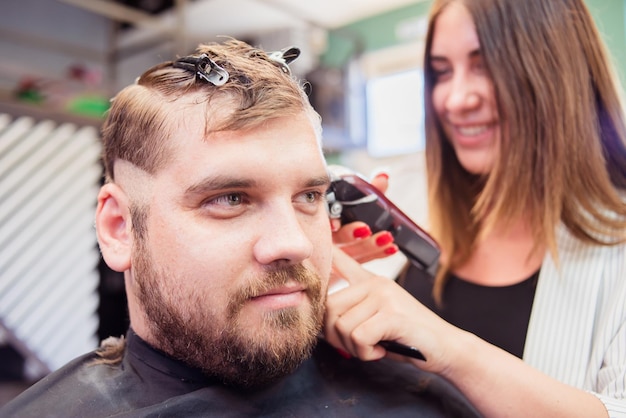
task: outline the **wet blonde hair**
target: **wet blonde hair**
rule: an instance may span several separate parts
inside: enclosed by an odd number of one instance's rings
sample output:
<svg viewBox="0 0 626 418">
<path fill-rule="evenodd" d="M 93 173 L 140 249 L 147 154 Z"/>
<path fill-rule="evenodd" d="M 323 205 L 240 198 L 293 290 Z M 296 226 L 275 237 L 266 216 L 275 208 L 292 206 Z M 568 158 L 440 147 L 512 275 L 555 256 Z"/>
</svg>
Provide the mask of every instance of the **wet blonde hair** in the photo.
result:
<svg viewBox="0 0 626 418">
<path fill-rule="evenodd" d="M 319 138 L 321 138 L 321 125 L 319 115 L 313 110 L 300 82 L 280 67 L 266 52 L 234 39 L 229 39 L 224 42 L 200 45 L 192 56 L 197 57 L 204 54 L 229 73 L 229 79 L 224 85 L 218 86 L 196 79 L 196 72 L 173 67 L 173 60 L 156 65 L 142 74 L 134 85 L 128 86 L 115 96 L 102 129 L 102 136 L 104 145 L 103 158 L 107 180 L 114 181 L 114 162 L 119 159 L 125 160 L 151 174 L 165 166 L 172 157 L 169 140 L 176 126 L 169 112 L 171 104 L 185 106 L 202 106 L 206 116 L 205 134 L 225 130 L 249 129 L 260 125 L 269 119 L 300 114 L 304 111 L 308 115 Z"/>
</svg>

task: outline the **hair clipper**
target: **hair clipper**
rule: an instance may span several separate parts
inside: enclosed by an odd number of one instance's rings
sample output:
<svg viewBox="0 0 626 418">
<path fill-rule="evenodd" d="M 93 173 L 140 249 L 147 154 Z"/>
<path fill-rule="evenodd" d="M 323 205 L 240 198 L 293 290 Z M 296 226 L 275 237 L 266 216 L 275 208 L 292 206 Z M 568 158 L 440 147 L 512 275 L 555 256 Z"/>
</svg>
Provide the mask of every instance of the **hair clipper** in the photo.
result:
<svg viewBox="0 0 626 418">
<path fill-rule="evenodd" d="M 329 217 L 341 220 L 342 224 L 358 221 L 365 222 L 374 233 L 384 230 L 388 231 L 393 235 L 395 244 L 415 267 L 434 277 L 440 254 L 440 249 L 434 239 L 418 226 L 404 213 L 385 197 L 383 193 L 359 175 L 342 166 L 329 166 L 329 171 L 331 178 L 331 185 L 327 193 Z M 417 348 L 392 341 L 383 340 L 378 343 L 388 351 L 421 360 L 426 361 L 425 357 Z"/>
<path fill-rule="evenodd" d="M 327 193 L 327 198 L 330 217 L 341 219 L 342 224 L 358 221 L 365 222 L 374 233 L 385 230 L 389 231 L 393 235 L 395 243 L 403 254 L 417 267 L 434 275 L 436 270 L 440 254 L 440 250 L 434 239 L 391 202 L 383 193 L 358 174 L 342 166 L 330 165 L 329 169 L 331 180 L 331 185 Z"/>
</svg>

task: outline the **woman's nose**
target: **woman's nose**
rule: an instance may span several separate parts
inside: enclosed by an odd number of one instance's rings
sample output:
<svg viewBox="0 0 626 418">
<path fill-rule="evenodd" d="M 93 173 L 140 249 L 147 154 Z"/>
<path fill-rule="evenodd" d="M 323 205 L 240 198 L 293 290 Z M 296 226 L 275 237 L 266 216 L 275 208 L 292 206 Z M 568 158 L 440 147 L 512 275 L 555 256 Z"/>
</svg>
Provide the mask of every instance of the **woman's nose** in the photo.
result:
<svg viewBox="0 0 626 418">
<path fill-rule="evenodd" d="M 446 110 L 452 112 L 459 112 L 476 109 L 480 105 L 481 99 L 478 86 L 467 77 L 461 75 L 454 78 L 451 83 L 449 93 L 445 104 L 446 106 Z"/>
</svg>

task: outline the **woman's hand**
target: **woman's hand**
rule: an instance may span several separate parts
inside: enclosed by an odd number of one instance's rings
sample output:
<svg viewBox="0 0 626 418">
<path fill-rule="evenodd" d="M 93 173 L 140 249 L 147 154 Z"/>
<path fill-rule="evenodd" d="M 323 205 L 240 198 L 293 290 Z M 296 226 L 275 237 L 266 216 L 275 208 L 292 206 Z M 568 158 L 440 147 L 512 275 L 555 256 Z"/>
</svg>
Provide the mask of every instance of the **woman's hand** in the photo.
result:
<svg viewBox="0 0 626 418">
<path fill-rule="evenodd" d="M 446 355 L 446 347 L 451 346 L 461 331 L 447 323 L 420 303 L 393 280 L 375 275 L 362 267 L 336 247 L 334 254 L 333 265 L 334 272 L 330 289 L 341 287 L 338 282 L 344 280 L 348 286 L 328 295 L 324 331 L 325 337 L 332 345 L 366 361 L 379 359 L 386 356 L 403 361 L 410 361 L 420 368 L 437 373 L 447 369 L 449 360 Z M 427 362 L 389 353 L 377 343 L 382 340 L 389 340 L 415 347 L 423 353 Z"/>
<path fill-rule="evenodd" d="M 540 372 L 509 353 L 484 341 L 472 334 L 450 325 L 420 303 L 392 280 L 372 274 L 336 247 L 333 261 L 334 271 L 327 303 L 324 328 L 325 338 L 335 347 L 365 361 L 386 357 L 408 362 L 421 369 L 438 374 L 452 383 L 484 417 L 520 416 L 608 417 L 607 410 L 598 397 L 593 394 L 565 384 Z M 388 340 L 415 347 L 424 354 L 426 361 L 411 358 L 388 352 L 377 343 L 382 340 Z M 339 286 L 343 280 L 345 286 Z"/>
<path fill-rule="evenodd" d="M 364 263 L 376 259 L 387 257 L 398 252 L 398 248 L 394 243 L 393 235 L 387 231 L 383 231 L 373 234 L 368 225 L 363 222 L 358 221 L 347 224 L 333 232 L 333 239 L 334 243 L 350 256 L 360 263 Z"/>
<path fill-rule="evenodd" d="M 381 258 L 385 258 L 398 252 L 398 248 L 393 242 L 393 236 L 387 231 L 383 231 L 373 234 L 368 225 L 363 222 L 354 222 L 341 226 L 339 219 L 332 219 L 331 224 L 333 232 L 333 241 L 338 246 L 346 253 L 361 263 Z M 388 175 L 384 173 L 380 173 L 372 178 L 371 182 L 375 187 L 384 192 L 388 189 Z"/>
</svg>

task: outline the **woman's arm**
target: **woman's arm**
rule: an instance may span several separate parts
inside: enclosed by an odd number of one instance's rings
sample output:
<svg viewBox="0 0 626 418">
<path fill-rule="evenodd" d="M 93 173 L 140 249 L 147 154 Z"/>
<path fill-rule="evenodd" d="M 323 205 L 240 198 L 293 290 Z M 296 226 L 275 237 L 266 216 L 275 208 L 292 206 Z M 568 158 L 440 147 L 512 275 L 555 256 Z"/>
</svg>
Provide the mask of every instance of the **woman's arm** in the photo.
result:
<svg viewBox="0 0 626 418">
<path fill-rule="evenodd" d="M 373 275 L 337 248 L 334 263 L 336 275 L 348 281 L 349 287 L 329 295 L 327 305 L 325 336 L 330 343 L 364 360 L 375 360 L 386 356 L 413 363 L 416 367 L 438 374 L 447 379 L 461 390 L 472 404 L 485 416 L 510 417 L 548 416 L 553 417 L 608 417 L 607 411 L 603 404 L 595 395 L 562 383 L 534 369 L 516 357 L 446 322 L 416 300 L 392 280 Z M 376 343 L 381 340 L 393 340 L 419 349 L 426 357 L 426 361 L 416 360 L 389 353 Z"/>
</svg>

